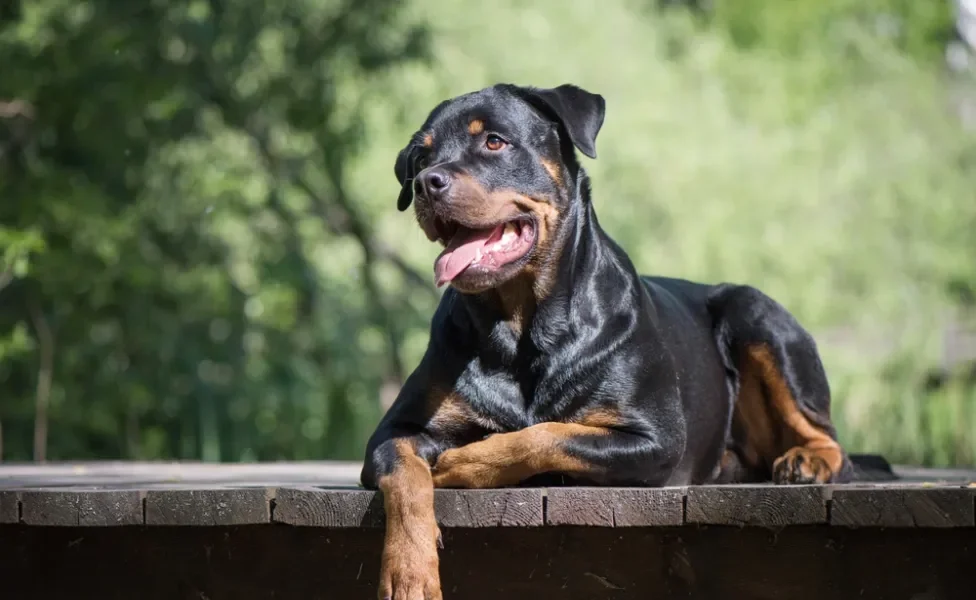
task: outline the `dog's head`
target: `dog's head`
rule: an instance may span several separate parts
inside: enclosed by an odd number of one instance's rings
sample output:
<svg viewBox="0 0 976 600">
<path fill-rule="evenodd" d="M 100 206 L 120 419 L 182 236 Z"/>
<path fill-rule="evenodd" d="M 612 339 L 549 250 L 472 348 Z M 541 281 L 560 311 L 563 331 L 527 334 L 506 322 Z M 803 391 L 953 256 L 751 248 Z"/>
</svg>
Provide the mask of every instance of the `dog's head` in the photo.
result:
<svg viewBox="0 0 976 600">
<path fill-rule="evenodd" d="M 600 96 L 571 85 L 542 89 L 501 84 L 443 102 L 432 111 L 424 124 L 397 157 L 394 172 L 402 187 L 398 200 L 398 210 L 405 211 L 413 200 L 417 219 L 428 238 L 446 246 L 434 265 L 437 286 L 449 283 L 462 292 L 475 293 L 499 286 L 539 261 L 540 255 L 548 252 L 563 213 L 575 197 L 575 178 L 578 168 L 573 147 L 592 158 L 596 158 L 595 141 L 604 119 L 606 101 Z"/>
</svg>

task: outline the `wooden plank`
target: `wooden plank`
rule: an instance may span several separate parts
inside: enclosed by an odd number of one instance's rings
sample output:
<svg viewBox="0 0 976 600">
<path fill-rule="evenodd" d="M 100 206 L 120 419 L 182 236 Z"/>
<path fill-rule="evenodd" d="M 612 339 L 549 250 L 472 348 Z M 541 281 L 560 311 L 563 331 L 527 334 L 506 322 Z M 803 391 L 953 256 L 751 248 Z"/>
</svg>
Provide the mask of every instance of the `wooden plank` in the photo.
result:
<svg viewBox="0 0 976 600">
<path fill-rule="evenodd" d="M 814 485 L 744 486 L 733 485 L 729 486 L 693 486 L 688 488 L 686 506 L 686 523 L 702 524 L 775 527 L 826 523 L 828 519 L 826 497 L 829 491 L 825 486 Z"/>
<path fill-rule="evenodd" d="M 20 516 L 19 493 L 14 491 L 0 491 L 0 524 L 12 524 L 19 523 Z"/>
<path fill-rule="evenodd" d="M 865 484 L 834 486 L 695 486 L 687 489 L 607 488 L 522 488 L 498 490 L 436 490 L 435 505 L 439 522 L 445 527 L 532 527 L 544 524 L 606 527 L 679 526 L 684 513 L 688 523 L 772 527 L 827 523 L 827 499 L 833 494 L 829 521 L 835 525 L 853 527 L 974 527 L 976 488 L 956 484 L 935 486 L 903 481 L 884 485 Z M 109 490 L 75 486 L 0 490 L 0 523 L 91 526 L 130 525 L 143 523 L 143 497 L 147 524 L 200 525 L 229 525 L 271 522 L 271 492 L 264 488 L 211 487 L 203 478 L 186 483 L 167 482 L 136 485 L 124 478 Z M 281 489 L 275 503 L 275 522 L 335 528 L 382 528 L 384 519 L 381 496 L 361 489 L 299 486 Z M 276 478 L 288 470 L 276 469 Z M 688 494 L 684 508 L 682 494 Z"/>
<path fill-rule="evenodd" d="M 79 526 L 109 526 L 140 525 L 144 524 L 144 509 L 143 504 L 144 492 L 136 491 L 116 491 L 102 491 L 84 492 L 79 494 L 78 508 L 79 514 Z"/>
<path fill-rule="evenodd" d="M 279 489 L 275 500 L 274 521 L 291 525 L 339 528 L 348 527 L 383 527 L 385 522 L 382 494 L 369 491 L 335 490 L 303 487 Z M 520 527 L 543 525 L 542 489 L 502 489 L 498 490 L 435 490 L 435 509 L 439 525 L 446 527 Z"/>
<path fill-rule="evenodd" d="M 845 488 L 839 486 L 833 490 L 830 514 L 830 523 L 837 526 L 852 527 L 924 527 L 928 528 L 973 527 L 976 523 L 976 514 L 974 510 L 974 499 L 976 495 L 973 488 L 945 487 L 859 487 Z"/>
<path fill-rule="evenodd" d="M 490 600 L 507 597 L 570 600 L 644 600 L 652 598 L 743 600 L 799 600 L 912 598 L 950 600 L 976 598 L 976 550 L 971 529 L 846 528 L 821 526 L 789 527 L 776 531 L 755 527 L 688 527 L 682 528 L 516 527 L 444 529 L 444 548 L 438 553 L 445 599 Z M 40 528 L 0 527 L 0 595 L 11 600 L 78 598 L 160 600 L 184 599 L 287 600 L 376 598 L 383 533 L 381 529 L 258 526 L 250 527 Z"/>
<path fill-rule="evenodd" d="M 438 523 L 444 527 L 467 527 L 471 528 L 490 527 L 529 527 L 544 525 L 543 502 L 543 490 L 538 488 L 483 490 L 435 490 L 435 507 Z"/>
<path fill-rule="evenodd" d="M 685 488 L 608 488 L 566 487 L 548 489 L 546 515 L 546 525 L 569 525 L 611 527 L 673 526 L 683 525 Z"/>
<path fill-rule="evenodd" d="M 270 523 L 270 503 L 274 495 L 274 490 L 259 488 L 233 488 L 235 489 L 191 490 L 151 490 L 146 492 L 145 507 L 145 525 L 171 525 L 218 526 Z"/>
<path fill-rule="evenodd" d="M 90 526 L 95 527 L 129 525 L 141 525 L 143 521 L 142 494 L 136 491 L 96 490 L 67 491 L 59 490 L 26 490 L 20 493 L 21 509 L 21 520 L 24 524 L 43 526 Z"/>
<path fill-rule="evenodd" d="M 343 490 L 332 490 L 309 487 L 280 488 L 277 492 L 273 517 L 275 522 L 291 525 L 338 528 L 351 527 L 382 527 L 384 516 L 381 496 L 373 491 Z"/>
<path fill-rule="evenodd" d="M 21 493 L 21 514 L 22 522 L 29 525 L 60 526 L 77 526 L 80 522 L 78 507 L 78 493 L 74 492 L 29 490 Z"/>
</svg>

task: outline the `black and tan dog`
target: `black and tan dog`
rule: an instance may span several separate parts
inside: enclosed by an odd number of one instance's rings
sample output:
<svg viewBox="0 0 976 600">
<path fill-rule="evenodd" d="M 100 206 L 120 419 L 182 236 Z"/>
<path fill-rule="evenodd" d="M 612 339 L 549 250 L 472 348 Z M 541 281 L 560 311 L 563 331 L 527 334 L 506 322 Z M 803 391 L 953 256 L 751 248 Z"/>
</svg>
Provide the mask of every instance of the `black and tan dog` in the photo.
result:
<svg viewBox="0 0 976 600">
<path fill-rule="evenodd" d="M 498 85 L 441 103 L 396 159 L 395 172 L 402 187 L 397 206 L 402 212 L 415 200 L 416 218 L 429 239 L 446 246 L 433 267 L 438 285 L 450 284 L 432 320 L 428 349 L 369 442 L 362 478 L 365 487 L 382 489 L 388 519 L 378 597 L 399 600 L 439 599 L 438 532 L 433 505 L 434 487 L 482 488 L 544 482 L 553 476 L 584 485 L 653 486 L 772 480 L 779 483 L 837 482 L 850 476 L 851 462 L 838 443 L 829 415 L 830 390 L 814 340 L 781 305 L 754 288 L 737 285 L 710 285 L 639 275 L 625 252 L 600 227 L 591 201 L 589 181 L 574 151 L 596 158 L 595 140 L 605 118 L 604 98 L 571 85 L 543 89 Z"/>
</svg>

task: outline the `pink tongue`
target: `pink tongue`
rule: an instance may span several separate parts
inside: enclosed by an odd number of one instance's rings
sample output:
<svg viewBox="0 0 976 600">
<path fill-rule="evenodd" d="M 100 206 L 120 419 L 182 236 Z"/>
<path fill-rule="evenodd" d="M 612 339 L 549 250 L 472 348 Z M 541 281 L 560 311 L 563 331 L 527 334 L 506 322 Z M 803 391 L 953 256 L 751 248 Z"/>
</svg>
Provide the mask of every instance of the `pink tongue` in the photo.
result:
<svg viewBox="0 0 976 600">
<path fill-rule="evenodd" d="M 482 230 L 474 230 L 462 228 L 454 235 L 447 247 L 436 260 L 434 268 L 437 288 L 453 280 L 479 256 L 479 250 L 483 250 L 486 245 L 498 234 L 499 239 L 503 225 L 494 229 Z"/>
</svg>

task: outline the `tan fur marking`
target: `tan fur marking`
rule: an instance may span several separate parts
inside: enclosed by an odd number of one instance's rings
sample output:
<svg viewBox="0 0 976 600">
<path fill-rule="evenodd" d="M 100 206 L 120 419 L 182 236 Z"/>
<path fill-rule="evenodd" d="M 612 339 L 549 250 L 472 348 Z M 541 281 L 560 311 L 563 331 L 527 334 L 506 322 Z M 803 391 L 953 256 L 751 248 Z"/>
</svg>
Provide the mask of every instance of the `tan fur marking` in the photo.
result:
<svg viewBox="0 0 976 600">
<path fill-rule="evenodd" d="M 555 279 L 555 270 L 559 257 L 558 252 L 552 252 L 552 235 L 558 223 L 559 211 L 554 205 L 544 200 L 516 194 L 513 200 L 519 212 L 531 213 L 535 218 L 537 241 L 533 257 L 520 274 L 497 289 L 499 300 L 510 326 L 516 334 L 520 335 L 525 326 L 532 318 L 539 302 L 548 296 Z"/>
<path fill-rule="evenodd" d="M 742 442 L 742 456 L 747 464 L 775 470 L 787 466 L 799 468 L 800 474 L 820 482 L 826 482 L 841 469 L 843 459 L 839 444 L 827 433 L 808 419 L 799 407 L 767 346 L 759 345 L 749 348 L 745 362 L 740 366 L 741 380 L 740 389 L 733 418 L 734 424 L 744 435 Z"/>
<path fill-rule="evenodd" d="M 553 239 L 559 223 L 560 212 L 556 205 L 544 199 L 538 199 L 521 196 L 521 207 L 535 216 L 537 229 L 537 248 L 533 259 L 526 268 L 526 272 L 532 278 L 534 294 L 537 300 L 542 300 L 548 296 L 554 283 L 555 277 L 555 270 L 561 254 L 553 248 Z"/>
<path fill-rule="evenodd" d="M 562 185 L 562 180 L 560 167 L 557 164 L 546 158 L 541 158 L 540 162 L 552 178 L 557 185 Z"/>
<path fill-rule="evenodd" d="M 488 488 L 514 485 L 535 475 L 555 472 L 570 475 L 585 475 L 592 472 L 592 467 L 583 461 L 568 454 L 565 449 L 565 442 L 573 437 L 589 435 L 604 435 L 608 433 L 606 429 L 573 423 L 546 422 L 538 424 L 516 432 L 492 435 L 484 440 L 443 452 L 434 467 L 433 480 L 435 487 L 464 488 Z"/>
<path fill-rule="evenodd" d="M 441 398 L 437 405 L 433 410 L 428 425 L 431 429 L 440 430 L 451 430 L 464 425 L 467 422 L 471 422 L 474 417 L 473 412 L 468 405 L 453 394 L 447 394 Z"/>
<path fill-rule="evenodd" d="M 537 199 L 526 196 L 518 195 L 515 201 L 522 209 L 532 213 L 537 218 L 538 224 L 538 245 L 541 247 L 547 247 L 552 233 L 558 221 L 559 213 L 558 209 L 551 203 L 543 199 Z"/>
<path fill-rule="evenodd" d="M 453 182 L 449 213 L 443 214 L 443 218 L 450 218 L 473 228 L 488 227 L 511 219 L 526 212 L 535 216 L 537 241 L 533 257 L 520 274 L 494 290 L 500 306 L 513 330 L 519 335 L 533 316 L 537 302 L 549 295 L 555 278 L 554 270 L 559 258 L 558 253 L 552 251 L 553 238 L 559 221 L 559 209 L 548 200 L 529 197 L 510 189 L 496 190 L 490 193 L 473 177 L 463 174 L 457 176 Z M 417 220 L 427 237 L 433 241 L 438 238 L 434 223 L 434 212 L 426 202 L 416 202 L 415 211 Z"/>
<path fill-rule="evenodd" d="M 417 455 L 412 445 L 407 440 L 398 440 L 393 443 L 398 457 L 398 463 L 391 473 L 378 479 L 378 485 L 383 494 L 386 517 L 386 530 L 383 551 L 379 594 L 380 598 L 416 594 L 420 597 L 441 598 L 438 569 L 439 565 L 437 546 L 440 535 L 434 512 L 434 498 L 432 478 L 428 464 Z"/>
<path fill-rule="evenodd" d="M 428 133 L 426 133 L 423 138 L 423 146 L 426 148 L 431 148 L 433 145 L 433 138 L 432 134 Z"/>
<path fill-rule="evenodd" d="M 752 467 L 764 466 L 770 468 L 770 461 L 778 455 L 776 434 L 763 390 L 761 374 L 755 364 L 751 360 L 740 367 L 740 386 L 733 416 L 733 429 L 743 432 L 740 450 L 743 462 Z"/>
<path fill-rule="evenodd" d="M 473 136 L 481 134 L 485 130 L 485 125 L 483 121 L 479 119 L 475 119 L 469 122 L 468 129 L 469 134 Z"/>
<path fill-rule="evenodd" d="M 489 431 L 496 431 L 500 428 L 496 423 L 474 411 L 465 399 L 453 391 L 445 393 L 433 390 L 428 398 L 428 408 L 430 416 L 427 425 L 430 431 L 446 433 L 463 432 L 473 428 L 478 428 Z"/>
<path fill-rule="evenodd" d="M 551 234 L 558 221 L 558 210 L 548 202 L 517 194 L 513 200 L 519 212 L 528 212 L 535 217 L 537 241 L 534 256 L 518 276 L 500 286 L 497 290 L 499 301 L 510 326 L 516 334 L 520 335 L 525 326 L 532 318 L 539 302 L 548 296 L 555 278 L 554 271 L 559 255 L 551 251 Z"/>
<path fill-rule="evenodd" d="M 488 227 L 515 217 L 519 211 L 514 199 L 516 193 L 505 190 L 499 190 L 489 194 L 477 180 L 469 175 L 459 174 L 454 178 L 449 206 L 449 213 L 443 216 L 456 220 L 472 228 Z M 433 227 L 434 214 L 427 203 L 417 203 L 416 213 L 418 221 L 430 240 L 436 239 L 436 232 Z"/>
<path fill-rule="evenodd" d="M 580 418 L 575 420 L 577 423 L 591 427 L 604 428 L 608 430 L 619 427 L 623 424 L 623 419 L 621 414 L 617 411 L 604 407 L 600 407 L 587 412 Z"/>
<path fill-rule="evenodd" d="M 558 220 L 558 209 L 548 201 L 541 199 L 535 199 L 521 194 L 514 190 L 502 189 L 489 193 L 470 175 L 461 174 L 456 176 L 452 185 L 453 190 L 451 201 L 450 214 L 444 215 L 472 227 L 488 227 L 510 219 L 523 212 L 531 212 L 538 219 L 538 242 L 540 246 L 547 244 Z M 428 231 L 432 226 L 432 220 L 424 207 L 417 207 L 417 219 L 430 237 L 434 231 Z"/>
<path fill-rule="evenodd" d="M 500 285 L 496 290 L 503 314 L 506 315 L 507 323 L 516 336 L 520 337 L 526 323 L 531 320 L 537 305 L 537 300 L 532 290 L 531 282 L 526 282 L 526 277 L 520 275 L 513 280 Z"/>
</svg>

